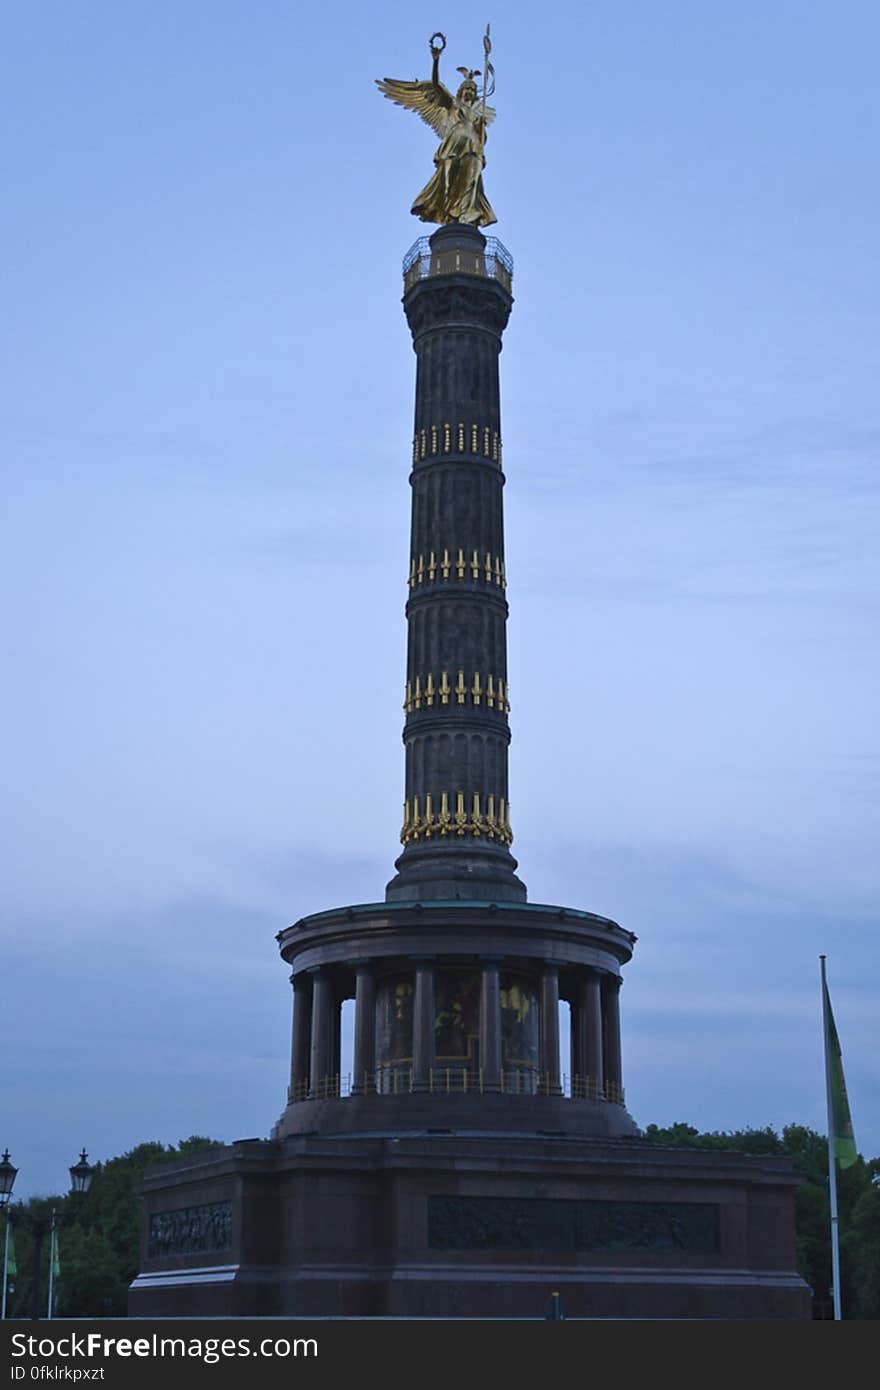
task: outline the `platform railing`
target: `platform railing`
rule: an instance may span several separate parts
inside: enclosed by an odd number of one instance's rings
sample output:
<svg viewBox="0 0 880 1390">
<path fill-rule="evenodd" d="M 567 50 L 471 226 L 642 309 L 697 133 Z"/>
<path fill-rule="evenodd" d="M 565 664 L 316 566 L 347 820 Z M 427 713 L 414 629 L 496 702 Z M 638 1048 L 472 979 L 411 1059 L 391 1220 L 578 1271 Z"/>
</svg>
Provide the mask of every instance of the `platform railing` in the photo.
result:
<svg viewBox="0 0 880 1390">
<path fill-rule="evenodd" d="M 394 1065 L 379 1068 L 372 1075 L 365 1073 L 362 1079 L 364 1093 L 372 1093 L 384 1095 L 396 1095 L 412 1093 L 413 1087 L 413 1080 L 414 1074 L 411 1066 Z"/>
<path fill-rule="evenodd" d="M 486 237 L 484 250 L 472 252 L 454 245 L 433 253 L 429 237 L 419 237 L 409 250 L 403 262 L 404 290 L 408 290 L 421 280 L 434 276 L 453 273 L 479 276 L 497 280 L 507 291 L 511 292 L 513 273 L 513 257 L 497 237 Z"/>
<path fill-rule="evenodd" d="M 563 1094 L 571 1099 L 596 1101 L 606 1099 L 604 1086 L 595 1078 L 590 1076 L 563 1076 Z"/>
<path fill-rule="evenodd" d="M 449 1067 L 430 1068 L 428 1076 L 429 1092 L 441 1094 L 477 1092 L 483 1093 L 483 1074 L 481 1070 L 471 1071 L 466 1068 Z"/>
<path fill-rule="evenodd" d="M 412 1067 L 396 1065 L 363 1073 L 358 1082 L 351 1074 L 334 1074 L 320 1078 L 312 1088 L 307 1081 L 300 1081 L 288 1087 L 288 1103 L 297 1103 L 309 1100 L 344 1099 L 354 1095 L 407 1095 L 416 1091 L 433 1095 L 501 1093 L 510 1095 L 553 1096 L 574 1100 L 624 1104 L 624 1091 L 622 1086 L 610 1079 L 601 1084 L 595 1077 L 563 1075 L 560 1084 L 554 1087 L 549 1071 L 521 1067 L 501 1070 L 499 1084 L 485 1082 L 483 1071 L 452 1067 L 437 1067 L 429 1070 L 424 1083 L 416 1084 Z"/>
</svg>

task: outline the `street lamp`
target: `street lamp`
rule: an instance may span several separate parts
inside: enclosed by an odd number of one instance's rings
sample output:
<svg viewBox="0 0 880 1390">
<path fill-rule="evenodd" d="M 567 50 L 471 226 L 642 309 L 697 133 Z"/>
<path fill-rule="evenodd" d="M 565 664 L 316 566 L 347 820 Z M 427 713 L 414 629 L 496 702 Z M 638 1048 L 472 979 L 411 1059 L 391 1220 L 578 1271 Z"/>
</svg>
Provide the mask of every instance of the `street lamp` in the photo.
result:
<svg viewBox="0 0 880 1390">
<path fill-rule="evenodd" d="M 10 1201 L 17 1170 L 11 1163 L 8 1149 L 6 1149 L 0 1162 L 0 1207 L 6 1209 Z M 5 1226 L 4 1251 L 2 1287 L 2 1302 L 0 1302 L 0 1317 L 5 1320 L 6 1314 L 8 1265 L 10 1232 L 10 1217 L 7 1211 Z"/>
<path fill-rule="evenodd" d="M 50 1316 L 52 1309 L 54 1245 L 56 1226 L 56 1213 L 53 1208 L 50 1217 L 31 1215 L 20 1218 L 22 1224 L 29 1228 L 34 1238 L 33 1263 L 33 1285 L 31 1319 L 40 1319 L 40 1269 L 43 1240 L 47 1232 L 51 1232 L 49 1304 Z M 87 1152 L 83 1148 L 77 1162 L 69 1168 L 72 1197 L 79 1198 L 88 1192 L 94 1171 L 93 1167 L 89 1165 Z M 9 1154 L 7 1149 L 0 1164 L 0 1206 L 7 1207 L 14 1182 L 18 1170 L 9 1162 Z M 11 1216 L 7 1210 L 3 1269 L 1 1318 L 6 1318 L 6 1309 L 9 1244 Z"/>
<path fill-rule="evenodd" d="M 5 1149 L 0 1164 L 0 1208 L 5 1208 L 9 1202 L 16 1175 L 18 1170 L 9 1162 L 10 1157 L 8 1149 Z"/>
<path fill-rule="evenodd" d="M 71 1194 L 77 1196 L 86 1194 L 90 1186 L 94 1170 L 88 1163 L 88 1153 L 82 1148 L 77 1164 L 71 1166 L 69 1170 L 71 1182 Z"/>
<path fill-rule="evenodd" d="M 70 1196 L 77 1200 L 88 1192 L 94 1171 L 88 1161 L 87 1151 L 83 1148 L 76 1164 L 70 1166 L 69 1171 L 71 1183 Z M 50 1238 L 49 1277 L 47 1308 L 48 1318 L 52 1317 L 54 1312 L 55 1278 L 57 1228 L 56 1211 L 53 1207 L 51 1214 Z M 35 1294 L 35 1304 L 38 1303 L 38 1290 Z"/>
</svg>

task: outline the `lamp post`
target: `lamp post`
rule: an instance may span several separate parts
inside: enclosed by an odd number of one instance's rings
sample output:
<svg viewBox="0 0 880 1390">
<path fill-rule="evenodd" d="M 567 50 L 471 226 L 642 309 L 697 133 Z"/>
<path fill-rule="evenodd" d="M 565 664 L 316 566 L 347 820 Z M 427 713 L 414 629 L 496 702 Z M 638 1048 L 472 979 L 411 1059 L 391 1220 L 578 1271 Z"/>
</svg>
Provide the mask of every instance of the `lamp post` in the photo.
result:
<svg viewBox="0 0 880 1390">
<path fill-rule="evenodd" d="M 33 1259 L 33 1282 L 31 1306 L 31 1318 L 37 1321 L 40 1317 L 40 1268 L 43 1240 L 47 1232 L 52 1232 L 52 1247 L 50 1258 L 49 1312 L 52 1312 L 54 1245 L 57 1224 L 56 1213 L 53 1208 L 50 1217 L 33 1215 L 22 1218 L 22 1223 L 31 1231 L 34 1240 Z M 78 1199 L 88 1191 L 94 1171 L 87 1161 L 88 1155 L 83 1148 L 77 1162 L 70 1166 L 71 1196 Z M 8 1208 L 14 1181 L 18 1170 L 10 1163 L 7 1149 L 0 1164 L 0 1206 Z M 2 1318 L 6 1318 L 6 1308 L 9 1242 L 11 1215 L 7 1209 L 4 1254 L 2 1294 Z"/>
<path fill-rule="evenodd" d="M 70 1195 L 77 1200 L 86 1194 L 90 1186 L 94 1169 L 87 1163 L 88 1156 L 86 1150 L 82 1149 L 77 1163 L 70 1166 L 69 1171 L 71 1183 Z M 55 1207 L 51 1211 L 50 1234 L 49 1279 L 47 1306 L 47 1316 L 51 1319 L 54 1313 L 55 1283 L 55 1270 L 57 1255 L 57 1228 L 58 1224 Z"/>
<path fill-rule="evenodd" d="M 0 1304 L 0 1318 L 5 1319 L 6 1315 L 7 1285 L 10 1227 L 10 1216 L 7 1209 L 10 1201 L 17 1170 L 11 1163 L 8 1149 L 6 1149 L 0 1162 L 0 1207 L 6 1211 L 2 1287 L 2 1304 Z"/>
</svg>

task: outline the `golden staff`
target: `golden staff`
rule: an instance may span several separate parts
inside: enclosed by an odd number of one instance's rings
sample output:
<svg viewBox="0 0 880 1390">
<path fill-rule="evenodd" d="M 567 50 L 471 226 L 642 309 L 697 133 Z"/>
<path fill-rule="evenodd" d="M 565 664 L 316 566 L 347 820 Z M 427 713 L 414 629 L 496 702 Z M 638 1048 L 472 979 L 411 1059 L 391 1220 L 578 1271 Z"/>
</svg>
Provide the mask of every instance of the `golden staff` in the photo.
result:
<svg viewBox="0 0 880 1390">
<path fill-rule="evenodd" d="M 493 91 L 494 89 L 494 70 L 489 61 L 489 55 L 491 51 L 490 26 L 487 22 L 486 32 L 483 38 L 484 58 L 483 87 L 481 106 L 481 153 L 484 149 L 486 141 L 486 122 L 485 118 L 488 80 L 491 71 L 493 78 Z M 472 208 L 476 206 L 479 176 L 474 181 L 471 193 L 470 203 Z"/>
<path fill-rule="evenodd" d="M 494 79 L 494 70 L 489 62 L 489 55 L 491 51 L 490 26 L 487 22 L 486 32 L 483 38 L 484 60 L 483 88 L 481 117 L 482 123 L 482 143 L 485 144 L 485 119 L 488 77 L 491 70 Z"/>
</svg>

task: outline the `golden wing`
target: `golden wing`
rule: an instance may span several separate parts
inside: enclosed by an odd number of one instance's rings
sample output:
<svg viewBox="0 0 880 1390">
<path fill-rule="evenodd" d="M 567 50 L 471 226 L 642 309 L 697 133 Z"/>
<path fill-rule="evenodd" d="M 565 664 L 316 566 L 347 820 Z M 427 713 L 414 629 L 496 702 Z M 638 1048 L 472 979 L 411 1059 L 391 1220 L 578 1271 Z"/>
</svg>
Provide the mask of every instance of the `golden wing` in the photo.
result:
<svg viewBox="0 0 880 1390">
<path fill-rule="evenodd" d="M 442 83 L 436 84 L 429 80 L 421 81 L 405 81 L 387 78 L 376 80 L 376 84 L 385 96 L 396 104 L 414 111 L 442 138 L 446 133 L 447 116 L 453 105 L 452 95 Z"/>
</svg>

